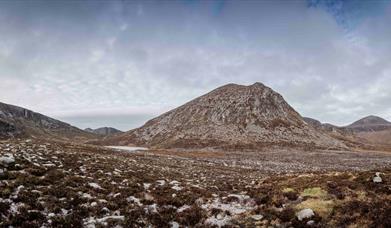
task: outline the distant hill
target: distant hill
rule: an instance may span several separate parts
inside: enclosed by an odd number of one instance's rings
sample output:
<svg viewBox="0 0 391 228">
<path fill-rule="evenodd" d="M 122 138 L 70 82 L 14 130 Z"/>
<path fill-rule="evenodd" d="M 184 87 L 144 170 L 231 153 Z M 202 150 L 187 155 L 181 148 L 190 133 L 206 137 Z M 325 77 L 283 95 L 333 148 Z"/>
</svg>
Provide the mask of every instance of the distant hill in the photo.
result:
<svg viewBox="0 0 391 228">
<path fill-rule="evenodd" d="M 363 118 L 345 127 L 348 129 L 350 129 L 355 132 L 366 132 L 381 131 L 391 129 L 391 122 L 388 121 L 380 117 L 371 115 Z"/>
<path fill-rule="evenodd" d="M 388 121 L 380 117 L 372 115 L 361 119 L 347 126 L 346 128 L 354 131 L 355 135 L 360 138 L 364 141 L 377 145 L 391 146 L 391 122 Z"/>
<path fill-rule="evenodd" d="M 340 141 L 307 125 L 300 115 L 285 101 L 281 95 L 261 83 L 256 83 L 249 86 L 230 84 L 220 87 L 183 105 L 149 121 L 141 127 L 110 138 L 104 143 L 116 145 L 136 145 L 159 148 L 231 148 L 236 149 L 247 148 L 251 149 L 269 146 L 306 146 L 326 148 L 346 147 Z"/>
<path fill-rule="evenodd" d="M 372 148 L 389 148 L 391 145 L 391 122 L 388 121 L 380 117 L 372 115 L 361 119 L 345 127 L 340 127 L 330 124 L 321 123 L 321 122 L 315 119 L 306 117 L 303 118 L 308 124 L 312 126 L 316 129 L 323 131 L 327 133 L 331 136 L 335 138 L 339 139 L 345 142 L 345 144 L 353 147 Z"/>
<path fill-rule="evenodd" d="M 80 140 L 97 138 L 96 136 L 63 122 L 18 106 L 2 103 L 0 102 L 0 138 L 17 137 L 43 137 L 47 138 Z"/>
<path fill-rule="evenodd" d="M 123 132 L 119 130 L 111 127 L 103 127 L 95 129 L 87 128 L 83 131 L 85 131 L 99 135 L 106 136 L 112 135 L 120 133 L 122 133 Z"/>
</svg>

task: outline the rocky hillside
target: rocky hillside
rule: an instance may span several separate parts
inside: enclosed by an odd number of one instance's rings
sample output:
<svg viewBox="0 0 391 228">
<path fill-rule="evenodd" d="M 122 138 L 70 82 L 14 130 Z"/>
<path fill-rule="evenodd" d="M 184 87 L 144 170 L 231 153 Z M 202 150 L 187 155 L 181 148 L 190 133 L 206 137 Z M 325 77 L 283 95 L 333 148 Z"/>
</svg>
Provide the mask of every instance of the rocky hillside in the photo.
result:
<svg viewBox="0 0 391 228">
<path fill-rule="evenodd" d="M 355 132 L 362 132 L 381 131 L 391 129 L 391 122 L 388 121 L 380 117 L 376 116 L 368 116 L 357 121 L 346 127 L 347 129 L 351 129 Z"/>
<path fill-rule="evenodd" d="M 95 129 L 87 128 L 83 131 L 85 131 L 99 135 L 106 136 L 112 135 L 120 133 L 122 133 L 123 132 L 119 130 L 111 127 L 103 127 Z"/>
<path fill-rule="evenodd" d="M 16 106 L 3 103 L 0 102 L 0 138 L 31 136 L 29 137 L 48 137 L 58 139 L 91 139 L 96 137 L 95 135 L 85 132 L 66 123 L 60 121 L 38 113 L 32 111 L 27 109 Z"/>
<path fill-rule="evenodd" d="M 298 113 L 285 101 L 281 95 L 260 83 L 256 83 L 249 86 L 230 84 L 218 88 L 179 107 L 147 122 L 144 126 L 112 138 L 105 143 L 124 145 L 132 144 L 160 148 L 220 148 L 247 149 L 262 148 L 266 146 L 313 146 L 327 148 L 344 147 L 343 143 L 315 129 L 306 123 Z"/>
</svg>

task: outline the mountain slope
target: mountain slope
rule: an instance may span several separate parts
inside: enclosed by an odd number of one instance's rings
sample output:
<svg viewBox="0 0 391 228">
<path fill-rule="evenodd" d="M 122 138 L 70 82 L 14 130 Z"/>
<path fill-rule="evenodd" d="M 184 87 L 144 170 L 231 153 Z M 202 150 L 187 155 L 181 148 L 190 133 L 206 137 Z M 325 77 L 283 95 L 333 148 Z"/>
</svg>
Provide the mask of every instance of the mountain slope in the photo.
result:
<svg viewBox="0 0 391 228">
<path fill-rule="evenodd" d="M 110 139 L 105 143 L 124 145 L 132 144 L 160 148 L 203 148 L 207 147 L 218 148 L 261 148 L 272 145 L 279 146 L 312 146 L 328 148 L 333 147 L 344 147 L 343 143 L 309 126 L 295 110 L 287 104 L 281 95 L 260 83 L 256 83 L 250 86 L 231 84 L 220 87 L 175 109 L 149 121 L 143 126 Z"/>
<path fill-rule="evenodd" d="M 59 139 L 89 139 L 96 138 L 96 136 L 90 133 L 81 130 L 66 123 L 60 121 L 24 108 L 16 106 L 3 103 L 0 102 L 0 134 L 1 138 L 22 136 L 31 137 L 49 137 Z"/>
<path fill-rule="evenodd" d="M 364 132 L 377 131 L 381 131 L 389 129 L 391 129 L 391 122 L 388 121 L 380 117 L 376 116 L 368 116 L 366 117 L 361 119 L 347 126 L 346 128 L 349 129 L 353 130 L 355 132 Z"/>
<path fill-rule="evenodd" d="M 112 135 L 120 133 L 122 133 L 123 132 L 119 130 L 111 127 L 103 127 L 95 129 L 87 128 L 83 130 L 85 131 L 99 135 L 106 136 Z"/>
</svg>

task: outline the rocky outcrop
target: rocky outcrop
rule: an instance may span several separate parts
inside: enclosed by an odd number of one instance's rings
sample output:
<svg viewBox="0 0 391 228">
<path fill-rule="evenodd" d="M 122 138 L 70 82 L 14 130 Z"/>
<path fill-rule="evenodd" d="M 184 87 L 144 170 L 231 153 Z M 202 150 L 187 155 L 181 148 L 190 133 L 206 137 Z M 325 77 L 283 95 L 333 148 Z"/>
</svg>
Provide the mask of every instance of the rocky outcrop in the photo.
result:
<svg viewBox="0 0 391 228">
<path fill-rule="evenodd" d="M 298 113 L 285 101 L 281 95 L 261 83 L 256 83 L 249 86 L 230 84 L 220 87 L 177 108 L 147 122 L 144 126 L 112 138 L 110 144 L 128 145 L 132 144 L 160 148 L 230 148 L 237 149 L 246 148 L 251 149 L 272 146 L 309 146 L 327 148 L 344 147 L 343 143 L 315 129 L 306 123 Z"/>
</svg>

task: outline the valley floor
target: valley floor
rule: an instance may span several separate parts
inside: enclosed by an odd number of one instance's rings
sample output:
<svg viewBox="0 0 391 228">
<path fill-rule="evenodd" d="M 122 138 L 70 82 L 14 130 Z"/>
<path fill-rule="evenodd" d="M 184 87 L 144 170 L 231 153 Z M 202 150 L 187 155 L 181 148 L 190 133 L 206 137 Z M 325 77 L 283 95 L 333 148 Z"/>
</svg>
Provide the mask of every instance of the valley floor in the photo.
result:
<svg viewBox="0 0 391 228">
<path fill-rule="evenodd" d="M 391 153 L 369 152 L 278 150 L 251 152 L 197 152 L 157 150 L 134 152 L 121 152 L 106 148 L 66 143 L 31 140 L 0 141 L 0 227 L 157 227 L 224 227 L 344 227 L 348 226 L 365 227 L 391 227 Z M 374 179 L 376 171 L 379 178 Z"/>
</svg>

